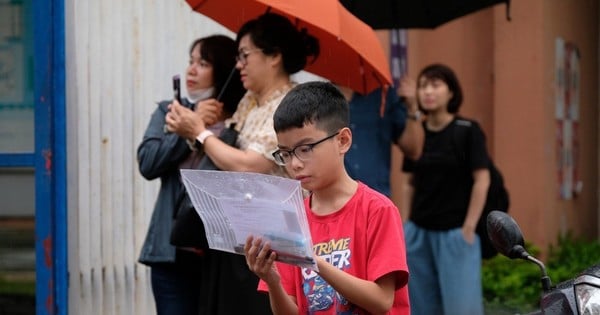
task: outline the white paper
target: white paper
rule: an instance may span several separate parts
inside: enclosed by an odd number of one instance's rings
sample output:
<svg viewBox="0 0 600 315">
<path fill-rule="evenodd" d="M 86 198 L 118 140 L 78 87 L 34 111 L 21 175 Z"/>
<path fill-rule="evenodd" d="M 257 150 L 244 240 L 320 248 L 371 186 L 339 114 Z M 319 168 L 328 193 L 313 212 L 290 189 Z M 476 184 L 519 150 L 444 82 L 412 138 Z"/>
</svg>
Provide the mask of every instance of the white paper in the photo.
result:
<svg viewBox="0 0 600 315">
<path fill-rule="evenodd" d="M 312 251 L 312 242 L 303 202 L 302 189 L 298 181 L 276 176 L 254 173 L 181 169 L 181 177 L 191 201 L 204 224 L 209 248 L 243 255 L 243 247 L 248 236 L 252 235 L 270 241 L 272 250 L 276 252 L 279 261 L 317 270 Z"/>
</svg>

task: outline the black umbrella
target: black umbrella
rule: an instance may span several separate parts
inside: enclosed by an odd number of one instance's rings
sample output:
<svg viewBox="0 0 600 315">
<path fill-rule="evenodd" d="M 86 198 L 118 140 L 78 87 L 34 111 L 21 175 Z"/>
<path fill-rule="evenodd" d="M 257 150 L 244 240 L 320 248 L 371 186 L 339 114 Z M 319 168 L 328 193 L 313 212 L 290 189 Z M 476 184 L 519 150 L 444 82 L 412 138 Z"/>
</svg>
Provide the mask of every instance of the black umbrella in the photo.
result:
<svg viewBox="0 0 600 315">
<path fill-rule="evenodd" d="M 507 20 L 510 20 L 509 11 L 510 0 L 340 0 L 345 7 L 356 16 L 375 29 L 397 29 L 420 28 L 434 28 L 451 20 L 494 5 L 500 3 L 506 3 Z"/>
</svg>

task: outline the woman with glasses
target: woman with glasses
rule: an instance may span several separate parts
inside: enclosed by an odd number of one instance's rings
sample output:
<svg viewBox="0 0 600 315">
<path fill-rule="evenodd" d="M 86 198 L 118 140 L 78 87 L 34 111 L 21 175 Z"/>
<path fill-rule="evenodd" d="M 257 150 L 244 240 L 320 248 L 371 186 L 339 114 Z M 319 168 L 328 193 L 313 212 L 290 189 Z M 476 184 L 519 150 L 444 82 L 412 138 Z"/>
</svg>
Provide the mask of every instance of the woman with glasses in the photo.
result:
<svg viewBox="0 0 600 315">
<path fill-rule="evenodd" d="M 296 29 L 288 19 L 278 14 L 268 13 L 243 24 L 237 35 L 238 52 L 236 66 L 239 71 L 243 85 L 248 91 L 240 102 L 237 110 L 227 124 L 234 124 L 239 133 L 237 148 L 231 147 L 219 140 L 217 136 L 201 125 L 188 135 L 188 139 L 196 141 L 203 146 L 205 152 L 221 170 L 253 172 L 280 175 L 284 176 L 284 170 L 275 163 L 271 154 L 276 148 L 277 143 L 272 124 L 272 116 L 281 99 L 294 86 L 289 76 L 301 70 L 306 66 L 309 57 L 317 58 L 319 48 L 317 38 Z M 166 119 L 167 125 L 176 125 L 181 106 L 174 106 Z M 202 102 L 206 104 L 216 103 L 215 98 Z"/>
<path fill-rule="evenodd" d="M 212 132 L 202 125 L 188 134 L 187 138 L 202 146 L 205 152 L 219 169 L 229 171 L 241 171 L 286 176 L 285 170 L 276 163 L 272 154 L 277 148 L 277 140 L 273 125 L 273 113 L 286 93 L 295 85 L 289 76 L 301 70 L 306 66 L 309 57 L 317 58 L 319 50 L 319 45 L 317 39 L 303 31 L 298 31 L 287 18 L 277 14 L 268 13 L 247 22 L 240 28 L 236 39 L 238 50 L 236 67 L 240 71 L 241 81 L 247 90 L 232 118 L 225 123 L 229 126 L 233 123 L 239 132 L 236 148 L 223 142 Z M 248 269 L 243 256 L 217 251 L 209 251 L 207 255 L 208 262 L 205 299 L 200 304 L 207 309 L 202 314 L 271 314 L 268 296 L 257 292 L 258 278 Z M 168 128 L 175 126 L 183 108 L 175 103 L 166 119 Z M 202 103 L 213 104 L 216 100 L 210 99 Z"/>
</svg>

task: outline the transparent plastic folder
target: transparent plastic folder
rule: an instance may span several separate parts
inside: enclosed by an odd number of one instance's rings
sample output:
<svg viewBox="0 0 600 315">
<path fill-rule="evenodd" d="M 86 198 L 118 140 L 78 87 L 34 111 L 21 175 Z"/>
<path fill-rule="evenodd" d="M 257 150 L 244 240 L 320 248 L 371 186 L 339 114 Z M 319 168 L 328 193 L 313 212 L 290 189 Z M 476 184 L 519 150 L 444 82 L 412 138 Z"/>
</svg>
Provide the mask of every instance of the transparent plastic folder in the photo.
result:
<svg viewBox="0 0 600 315">
<path fill-rule="evenodd" d="M 298 181 L 276 176 L 254 173 L 181 169 L 182 180 L 192 203 L 204 224 L 207 238 L 210 248 L 243 255 L 243 247 L 249 234 L 270 241 L 272 250 L 276 252 L 279 261 L 316 270 L 316 263 L 312 254 L 312 242 L 303 202 L 302 189 Z"/>
</svg>

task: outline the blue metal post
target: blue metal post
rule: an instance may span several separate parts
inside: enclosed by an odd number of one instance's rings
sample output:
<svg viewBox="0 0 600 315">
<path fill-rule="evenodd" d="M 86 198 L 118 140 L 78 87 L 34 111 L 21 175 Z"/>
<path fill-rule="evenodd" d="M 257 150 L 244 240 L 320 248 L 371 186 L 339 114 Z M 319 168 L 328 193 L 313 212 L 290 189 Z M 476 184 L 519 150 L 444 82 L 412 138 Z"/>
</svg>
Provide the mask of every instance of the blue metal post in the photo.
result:
<svg viewBox="0 0 600 315">
<path fill-rule="evenodd" d="M 66 155 L 66 111 L 65 66 L 65 39 L 64 0 L 33 0 L 34 66 L 35 142 L 36 212 L 35 216 L 36 226 L 36 314 L 68 314 L 67 222 Z"/>
</svg>

